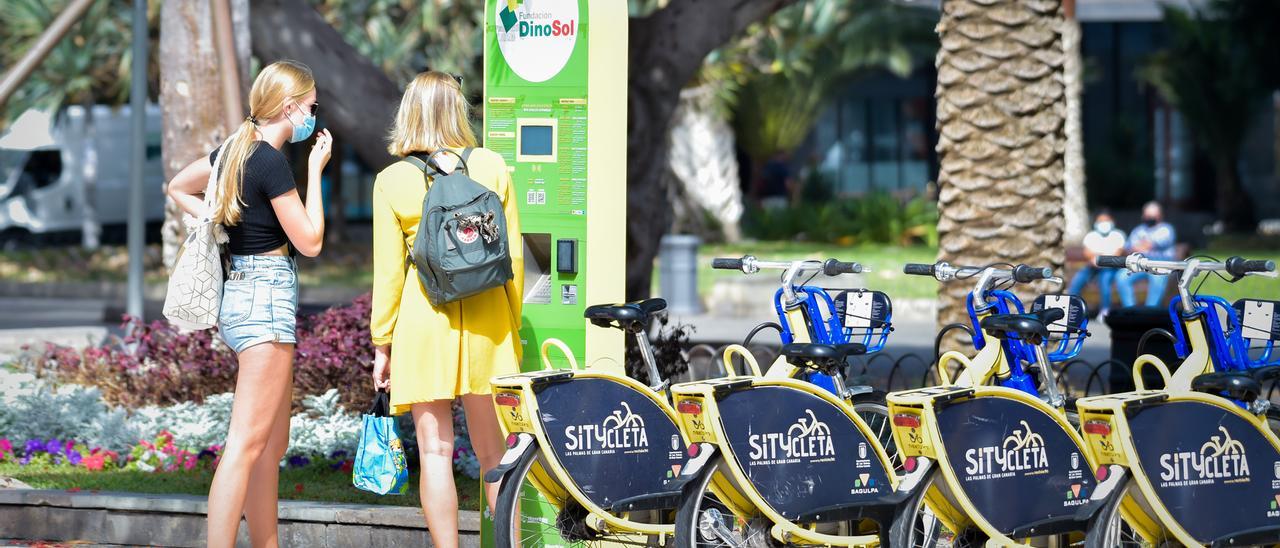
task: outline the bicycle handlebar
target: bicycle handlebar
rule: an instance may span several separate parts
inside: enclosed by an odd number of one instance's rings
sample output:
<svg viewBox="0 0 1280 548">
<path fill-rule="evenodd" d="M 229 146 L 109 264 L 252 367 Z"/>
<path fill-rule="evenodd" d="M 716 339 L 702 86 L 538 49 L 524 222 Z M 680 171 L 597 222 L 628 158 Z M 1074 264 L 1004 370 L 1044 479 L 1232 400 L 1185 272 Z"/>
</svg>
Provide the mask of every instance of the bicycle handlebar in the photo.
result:
<svg viewBox="0 0 1280 548">
<path fill-rule="evenodd" d="M 1158 260 L 1147 258 L 1138 252 L 1125 257 L 1104 256 L 1098 257 L 1098 265 L 1106 267 L 1122 267 L 1134 272 L 1166 273 L 1176 271 L 1188 271 L 1203 272 L 1224 271 L 1235 276 L 1240 277 L 1251 274 L 1267 274 L 1275 271 L 1275 262 L 1270 260 L 1250 260 L 1237 256 L 1229 257 L 1225 262 L 1205 261 L 1196 258 L 1180 261 Z"/>
<path fill-rule="evenodd" d="M 1111 256 L 1098 256 L 1096 259 L 1096 266 L 1104 268 L 1126 268 L 1126 258 L 1121 256 Z"/>
<path fill-rule="evenodd" d="M 806 273 L 815 273 L 820 272 L 830 276 L 846 273 L 855 273 L 870 272 L 870 270 L 855 262 L 846 262 L 830 259 L 824 262 L 816 260 L 778 261 L 762 261 L 751 255 L 746 255 L 741 258 L 715 258 L 712 262 L 713 268 L 739 270 L 745 274 L 753 274 L 763 269 L 785 270 L 780 284 L 784 291 L 787 307 L 801 301 L 796 291 L 796 279 Z"/>
<path fill-rule="evenodd" d="M 908 275 L 928 276 L 932 277 L 935 276 L 935 264 L 927 264 L 909 263 L 904 265 L 903 272 Z"/>
<path fill-rule="evenodd" d="M 834 259 L 830 259 L 824 263 L 823 273 L 828 276 L 834 276 L 842 274 L 856 274 L 863 271 L 863 267 L 855 262 L 845 262 Z"/>
<path fill-rule="evenodd" d="M 738 258 L 714 258 L 712 261 L 712 269 L 741 270 L 743 265 L 742 259 Z"/>
<path fill-rule="evenodd" d="M 1234 256 L 1227 259 L 1225 266 L 1226 271 L 1234 276 L 1242 277 L 1250 273 L 1259 272 L 1271 272 L 1275 271 L 1275 265 L 1274 261 L 1268 260 L 1248 260 L 1238 256 Z"/>
<path fill-rule="evenodd" d="M 1027 283 L 1038 280 L 1042 280 L 1051 278 L 1053 274 L 1052 269 L 1047 267 L 1040 268 L 1028 266 L 1024 264 L 1020 264 L 1013 269 L 1012 276 L 1015 281 L 1021 283 Z"/>
<path fill-rule="evenodd" d="M 1034 267 L 1022 264 L 1011 267 L 1001 267 L 991 266 L 987 267 L 951 265 L 945 262 L 939 262 L 935 264 L 923 264 L 911 263 L 904 266 L 903 273 L 910 275 L 931 276 L 940 281 L 948 281 L 959 278 L 967 278 L 983 274 L 990 280 L 1012 280 L 1019 283 L 1028 283 L 1040 280 L 1061 281 L 1054 277 L 1052 268 L 1046 267 Z"/>
<path fill-rule="evenodd" d="M 713 258 L 712 263 L 712 269 L 738 270 L 748 274 L 754 273 L 760 270 L 781 270 L 794 271 L 798 274 L 804 272 L 820 272 L 829 276 L 870 272 L 872 270 L 856 262 L 847 262 L 829 258 L 826 262 L 815 260 L 777 261 L 760 260 L 750 254 L 739 258 Z"/>
</svg>

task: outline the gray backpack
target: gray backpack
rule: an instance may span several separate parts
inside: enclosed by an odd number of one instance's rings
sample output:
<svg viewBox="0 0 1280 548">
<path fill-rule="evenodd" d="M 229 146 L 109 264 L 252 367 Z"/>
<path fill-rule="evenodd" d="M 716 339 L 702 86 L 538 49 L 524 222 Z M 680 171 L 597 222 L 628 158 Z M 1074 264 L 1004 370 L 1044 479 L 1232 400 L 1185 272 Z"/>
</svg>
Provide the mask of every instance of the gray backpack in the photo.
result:
<svg viewBox="0 0 1280 548">
<path fill-rule="evenodd" d="M 421 283 L 432 305 L 437 307 L 502 285 L 513 277 L 503 204 L 497 194 L 469 177 L 466 162 L 472 150 L 468 148 L 459 155 L 447 149 L 437 150 L 425 159 L 409 155 L 403 159 L 421 169 L 428 187 L 416 237 L 408 257 L 417 268 Z M 432 159 L 444 151 L 459 157 L 458 166 L 450 173 L 444 173 Z"/>
</svg>

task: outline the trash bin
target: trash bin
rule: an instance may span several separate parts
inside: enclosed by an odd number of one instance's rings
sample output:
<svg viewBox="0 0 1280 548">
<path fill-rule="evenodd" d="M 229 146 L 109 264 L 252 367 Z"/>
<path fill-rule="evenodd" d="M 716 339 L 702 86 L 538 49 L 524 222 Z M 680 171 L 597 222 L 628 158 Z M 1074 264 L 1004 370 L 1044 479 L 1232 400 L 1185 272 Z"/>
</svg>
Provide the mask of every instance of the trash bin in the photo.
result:
<svg viewBox="0 0 1280 548">
<path fill-rule="evenodd" d="M 667 300 L 669 312 L 679 315 L 693 315 L 703 312 L 698 292 L 697 275 L 698 248 L 701 242 L 699 237 L 693 235 L 667 234 L 661 239 L 659 252 L 660 278 L 660 295 Z"/>
<path fill-rule="evenodd" d="M 1148 338 L 1143 347 L 1138 349 L 1143 336 L 1153 329 L 1163 329 L 1172 333 L 1173 325 L 1168 309 L 1163 307 L 1136 306 L 1113 309 L 1104 319 L 1111 332 L 1111 358 L 1120 362 L 1124 366 L 1113 366 L 1110 371 L 1110 393 L 1135 390 L 1132 374 L 1132 365 L 1139 354 L 1151 354 L 1161 359 L 1172 373 L 1181 362 L 1171 340 L 1165 336 L 1153 335 Z M 1149 367 L 1144 370 L 1144 383 L 1149 387 L 1158 387 L 1163 385 L 1158 373 Z"/>
</svg>

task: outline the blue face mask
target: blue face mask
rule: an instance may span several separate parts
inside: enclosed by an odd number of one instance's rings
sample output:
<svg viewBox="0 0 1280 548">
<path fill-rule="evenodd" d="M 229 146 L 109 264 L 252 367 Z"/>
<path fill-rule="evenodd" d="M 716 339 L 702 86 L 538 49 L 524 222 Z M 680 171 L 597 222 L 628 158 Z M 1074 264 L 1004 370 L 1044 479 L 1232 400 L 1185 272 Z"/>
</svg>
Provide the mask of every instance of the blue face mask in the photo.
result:
<svg viewBox="0 0 1280 548">
<path fill-rule="evenodd" d="M 313 134 L 316 123 L 316 118 L 313 114 L 305 113 L 301 125 L 293 124 L 293 132 L 289 143 L 297 143 L 306 140 Z M 293 121 L 290 117 L 290 122 L 293 123 Z"/>
</svg>

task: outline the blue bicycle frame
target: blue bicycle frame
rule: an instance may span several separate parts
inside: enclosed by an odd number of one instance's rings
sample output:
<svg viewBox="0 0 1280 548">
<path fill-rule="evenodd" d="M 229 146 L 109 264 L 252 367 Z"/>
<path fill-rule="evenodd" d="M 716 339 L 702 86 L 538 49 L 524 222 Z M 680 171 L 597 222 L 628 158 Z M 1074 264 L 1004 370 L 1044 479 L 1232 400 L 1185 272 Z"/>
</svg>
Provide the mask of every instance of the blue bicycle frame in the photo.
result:
<svg viewBox="0 0 1280 548">
<path fill-rule="evenodd" d="M 992 290 L 976 297 L 972 291 L 966 299 L 967 309 L 974 333 L 973 342 L 975 350 L 982 350 L 987 343 L 980 325 L 979 315 L 991 312 L 995 314 L 1025 314 L 1024 304 L 1017 295 L 1007 290 Z M 1015 334 L 1002 341 L 1003 351 L 1009 364 L 1010 374 L 1008 378 L 999 380 L 999 385 L 1022 391 L 1038 398 L 1040 394 L 1036 378 L 1025 371 L 1023 363 L 1036 363 L 1034 348 L 1028 343 L 1019 339 Z M 1084 336 L 1062 338 L 1055 349 L 1047 354 L 1050 362 L 1060 362 L 1068 360 L 1078 355 L 1083 346 Z M 1086 315 L 1077 330 L 1082 333 L 1087 332 L 1088 320 Z M 973 302 L 980 299 L 986 304 L 981 308 L 975 309 Z M 1042 367 L 1048 367 L 1052 364 L 1041 364 Z"/>
<path fill-rule="evenodd" d="M 1208 295 L 1204 296 L 1194 295 L 1195 309 L 1189 313 L 1181 311 L 1182 296 L 1173 297 L 1168 310 L 1173 321 L 1175 341 L 1174 348 L 1180 358 L 1185 358 L 1192 352 L 1182 322 L 1197 316 L 1203 316 L 1207 332 L 1211 358 L 1216 368 L 1222 371 L 1241 371 L 1265 366 L 1280 365 L 1280 358 L 1272 359 L 1275 341 L 1267 340 L 1260 357 L 1256 358 L 1251 357 L 1249 339 L 1244 338 L 1242 321 L 1230 303 L 1221 297 Z M 1228 331 L 1222 329 L 1222 317 L 1218 314 L 1225 314 Z"/>
<path fill-rule="evenodd" d="M 813 343 L 836 345 L 854 342 L 859 342 L 865 345 L 867 354 L 875 353 L 883 349 L 886 343 L 893 314 L 880 321 L 883 325 L 866 329 L 864 333 L 857 333 L 854 329 L 845 327 L 836 312 L 836 304 L 827 290 L 816 286 L 803 285 L 795 287 L 795 293 L 801 296 L 807 323 L 806 328 Z M 775 310 L 781 330 L 780 336 L 783 344 L 789 344 L 795 341 L 795 332 L 788 319 L 786 312 L 784 291 L 780 288 L 775 293 L 774 300 Z M 825 389 L 839 397 L 836 381 L 830 375 L 815 371 L 808 371 L 803 374 L 802 379 Z"/>
</svg>

